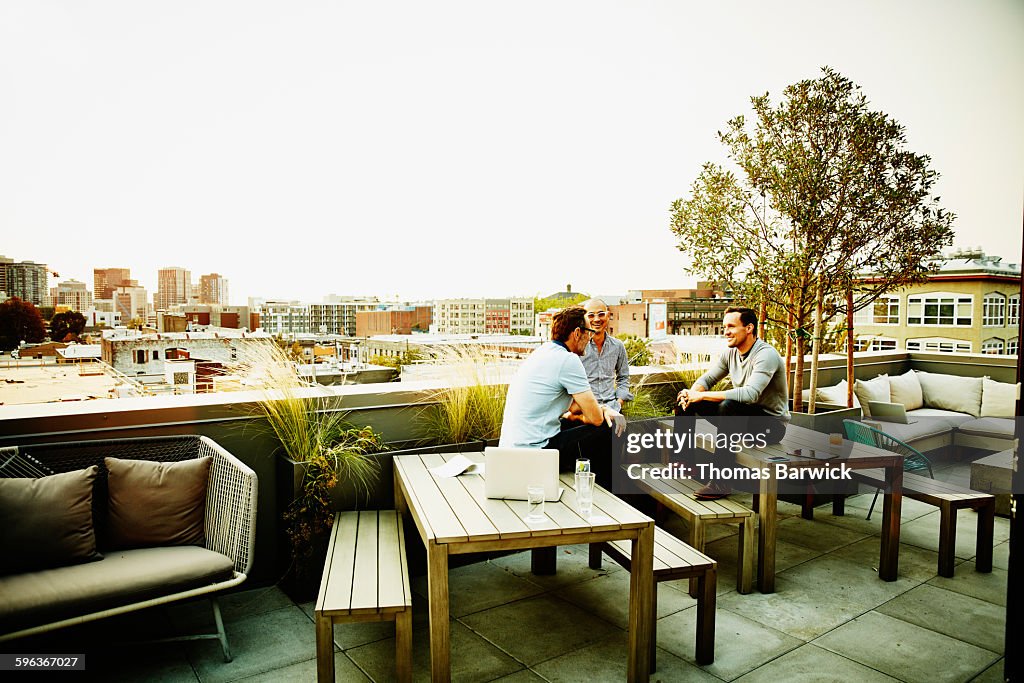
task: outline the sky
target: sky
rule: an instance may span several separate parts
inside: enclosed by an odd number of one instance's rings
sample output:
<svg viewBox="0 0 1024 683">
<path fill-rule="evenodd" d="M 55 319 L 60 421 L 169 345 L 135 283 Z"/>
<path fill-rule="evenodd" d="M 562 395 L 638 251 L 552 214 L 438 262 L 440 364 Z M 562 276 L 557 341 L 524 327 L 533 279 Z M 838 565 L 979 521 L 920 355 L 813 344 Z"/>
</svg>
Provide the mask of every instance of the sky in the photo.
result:
<svg viewBox="0 0 1024 683">
<path fill-rule="evenodd" d="M 716 135 L 735 114 L 750 114 L 749 98 L 818 75 L 826 64 L 861 86 L 873 109 L 883 110 L 906 127 L 909 150 L 931 156 L 943 207 L 957 214 L 955 244 L 1020 261 L 1024 186 L 1024 3 L 1019 0 L 733 0 L 729 2 L 473 1 L 346 2 L 3 0 L 0 14 L 0 255 L 45 263 L 61 277 L 91 282 L 94 267 L 126 267 L 153 294 L 158 267 L 183 266 L 198 276 L 215 271 L 229 279 L 232 304 L 257 297 L 317 302 L 330 293 L 411 300 L 469 296 L 531 296 L 565 289 L 602 294 L 693 285 L 668 224 L 672 200 L 686 196 L 704 161 L 726 161 Z"/>
</svg>

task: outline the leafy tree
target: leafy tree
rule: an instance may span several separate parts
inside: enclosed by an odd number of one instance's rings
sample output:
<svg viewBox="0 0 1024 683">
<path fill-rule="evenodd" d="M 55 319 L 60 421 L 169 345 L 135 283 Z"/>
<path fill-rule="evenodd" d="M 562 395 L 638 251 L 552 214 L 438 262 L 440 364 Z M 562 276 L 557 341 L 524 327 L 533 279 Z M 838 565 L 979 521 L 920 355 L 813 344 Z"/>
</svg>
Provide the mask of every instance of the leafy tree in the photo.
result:
<svg viewBox="0 0 1024 683">
<path fill-rule="evenodd" d="M 826 66 L 818 79 L 801 81 L 785 88 L 782 102 L 775 107 L 767 94 L 750 98 L 755 116 L 751 126 L 742 114 L 729 121 L 725 131 L 718 134 L 736 171 L 707 162 L 692 185 L 690 197 L 673 202 L 671 228 L 679 240 L 678 248 L 693 259 L 689 272 L 731 287 L 739 300 L 755 305 L 770 325 L 785 325 L 796 348 L 795 386 L 802 386 L 805 354 L 812 324 L 822 337 L 823 318 L 831 314 L 848 314 L 872 304 L 879 296 L 907 284 L 923 281 L 938 265 L 933 261 L 951 241 L 954 215 L 942 209 L 932 191 L 939 174 L 929 168 L 930 158 L 907 150 L 904 127 L 884 113 L 871 110 L 861 88 Z M 794 407 L 800 410 L 800 391 L 794 391 Z"/>
<path fill-rule="evenodd" d="M 649 347 L 650 341 L 632 334 L 624 333 L 617 336 L 624 344 L 630 366 L 638 367 L 650 365 L 652 356 Z"/>
<path fill-rule="evenodd" d="M 130 329 L 142 330 L 145 327 L 146 323 L 142 318 L 136 317 L 132 317 L 128 322 L 126 326 Z"/>
<path fill-rule="evenodd" d="M 48 321 L 52 318 L 55 313 L 55 308 L 52 306 L 39 306 L 37 308 L 41 316 L 44 321 Z"/>
<path fill-rule="evenodd" d="M 17 297 L 13 297 L 4 302 L 0 303 L 0 349 L 7 350 L 17 348 L 22 341 L 29 343 L 38 343 L 43 341 L 46 334 L 45 325 L 37 308 L 30 302 L 24 301 Z"/>
<path fill-rule="evenodd" d="M 537 313 L 553 308 L 560 310 L 574 304 L 580 303 L 590 298 L 586 293 L 578 293 L 570 297 L 565 298 L 553 297 L 534 297 L 534 311 Z"/>
<path fill-rule="evenodd" d="M 83 333 L 86 325 L 86 319 L 81 313 L 74 311 L 55 314 L 50 321 L 50 338 L 54 341 L 67 341 L 71 338 L 76 338 Z"/>
</svg>

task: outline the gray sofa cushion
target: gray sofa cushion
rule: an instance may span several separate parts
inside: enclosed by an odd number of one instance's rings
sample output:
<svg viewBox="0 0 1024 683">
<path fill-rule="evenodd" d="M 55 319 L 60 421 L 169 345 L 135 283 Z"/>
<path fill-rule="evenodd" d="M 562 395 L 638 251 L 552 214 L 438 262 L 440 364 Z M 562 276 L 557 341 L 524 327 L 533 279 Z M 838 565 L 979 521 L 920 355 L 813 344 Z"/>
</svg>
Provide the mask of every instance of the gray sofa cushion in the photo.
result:
<svg viewBox="0 0 1024 683">
<path fill-rule="evenodd" d="M 1012 439 L 1014 435 L 1014 420 L 1010 418 L 986 417 L 974 419 L 961 423 L 958 427 L 960 432 L 974 436 L 980 436 L 1009 439 Z"/>
<path fill-rule="evenodd" d="M 6 633 L 130 604 L 227 580 L 233 576 L 233 561 L 226 556 L 197 546 L 177 546 L 108 552 L 101 561 L 0 577 L 0 633 Z"/>
<path fill-rule="evenodd" d="M 946 416 L 919 416 L 917 410 L 912 413 L 908 413 L 909 424 L 902 424 L 879 421 L 879 429 L 884 432 L 900 440 L 912 445 L 914 441 L 935 436 L 949 434 L 954 430 L 955 424 Z M 968 416 L 963 416 L 967 419 L 972 419 Z"/>
<path fill-rule="evenodd" d="M 98 553 L 93 524 L 93 485 L 99 470 L 95 465 L 88 468 L 39 478 L 0 478 L 0 576 L 97 560 L 103 557 Z"/>
</svg>

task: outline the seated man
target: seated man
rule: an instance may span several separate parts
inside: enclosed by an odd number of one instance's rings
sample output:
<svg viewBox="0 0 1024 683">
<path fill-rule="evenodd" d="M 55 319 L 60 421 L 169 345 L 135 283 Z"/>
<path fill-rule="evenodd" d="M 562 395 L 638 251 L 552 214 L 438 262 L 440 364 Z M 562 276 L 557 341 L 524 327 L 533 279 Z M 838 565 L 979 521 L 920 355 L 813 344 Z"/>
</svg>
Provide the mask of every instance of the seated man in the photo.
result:
<svg viewBox="0 0 1024 683">
<path fill-rule="evenodd" d="M 595 332 L 583 355 L 582 360 L 589 382 L 599 404 L 608 405 L 621 412 L 626 402 L 633 400 L 634 396 L 630 392 L 629 360 L 625 345 L 619 339 L 607 334 L 609 319 L 609 308 L 601 299 L 590 299 L 582 304 L 586 312 L 586 322 Z"/>
<path fill-rule="evenodd" d="M 730 433 L 764 434 L 767 444 L 779 443 L 785 434 L 785 426 L 791 417 L 788 408 L 788 386 L 784 363 L 778 352 L 772 346 L 757 338 L 757 315 L 750 308 L 728 307 L 724 313 L 723 326 L 728 348 L 718 359 L 716 364 L 690 387 L 679 392 L 675 415 L 694 416 L 709 416 L 718 429 Z M 721 498 L 729 494 L 729 488 L 712 479 L 696 496 L 705 499 Z M 734 387 L 726 391 L 708 391 L 728 374 Z M 732 456 L 727 450 L 716 451 L 717 464 L 722 465 L 722 459 Z"/>
<path fill-rule="evenodd" d="M 585 310 L 580 306 L 571 306 L 554 315 L 551 332 L 552 340 L 537 349 L 522 363 L 509 387 L 504 412 L 499 447 L 553 448 L 560 450 L 560 470 L 572 471 L 576 458 L 580 456 L 579 443 L 601 429 L 610 429 L 619 413 L 610 407 L 598 405 L 580 358 L 595 331 L 586 325 Z M 563 422 L 560 418 L 571 409 L 577 420 Z"/>
</svg>

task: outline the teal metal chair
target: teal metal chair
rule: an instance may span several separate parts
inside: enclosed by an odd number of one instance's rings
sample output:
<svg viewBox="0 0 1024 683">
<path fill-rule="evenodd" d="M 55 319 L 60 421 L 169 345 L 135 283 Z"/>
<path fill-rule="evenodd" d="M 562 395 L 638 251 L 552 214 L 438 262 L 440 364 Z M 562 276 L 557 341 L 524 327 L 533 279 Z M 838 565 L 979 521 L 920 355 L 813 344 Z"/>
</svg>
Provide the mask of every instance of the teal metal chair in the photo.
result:
<svg viewBox="0 0 1024 683">
<path fill-rule="evenodd" d="M 916 472 L 927 471 L 929 477 L 934 479 L 931 463 L 929 459 L 916 449 L 895 437 L 861 422 L 850 420 L 843 420 L 844 428 L 848 439 L 855 442 L 878 447 L 904 456 L 904 472 Z M 878 496 L 882 489 L 876 491 L 867 515 L 866 519 L 870 519 Z"/>
</svg>

